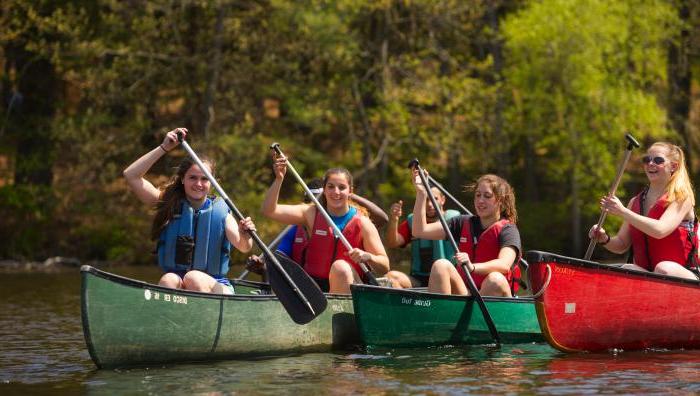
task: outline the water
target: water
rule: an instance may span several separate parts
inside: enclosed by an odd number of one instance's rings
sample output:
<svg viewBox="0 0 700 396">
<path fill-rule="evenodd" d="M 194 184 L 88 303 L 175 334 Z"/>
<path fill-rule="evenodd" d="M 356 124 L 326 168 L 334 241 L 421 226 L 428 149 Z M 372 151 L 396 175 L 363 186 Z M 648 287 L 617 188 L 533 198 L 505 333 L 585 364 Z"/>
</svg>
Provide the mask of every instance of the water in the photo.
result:
<svg viewBox="0 0 700 396">
<path fill-rule="evenodd" d="M 344 351 L 194 364 L 188 364 L 113 370 L 96 370 L 86 350 L 81 328 L 79 300 L 80 280 L 78 269 L 49 274 L 0 274 L 0 394 L 223 394 L 307 394 L 311 392 L 325 394 L 405 394 L 599 394 L 700 394 L 700 351 L 656 351 L 566 355 L 544 345 L 510 345 L 498 349 L 487 347 L 446 347 L 423 349 Z M 157 269 L 122 267 L 112 271 L 123 275 L 153 281 L 158 278 Z"/>
</svg>

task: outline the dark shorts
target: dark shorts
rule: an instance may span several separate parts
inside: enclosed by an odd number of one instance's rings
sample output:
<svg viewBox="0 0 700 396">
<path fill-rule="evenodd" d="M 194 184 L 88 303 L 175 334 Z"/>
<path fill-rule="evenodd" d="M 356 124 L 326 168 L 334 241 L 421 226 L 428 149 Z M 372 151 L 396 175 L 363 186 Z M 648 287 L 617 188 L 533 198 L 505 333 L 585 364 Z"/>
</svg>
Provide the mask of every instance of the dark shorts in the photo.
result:
<svg viewBox="0 0 700 396">
<path fill-rule="evenodd" d="M 418 282 L 418 284 L 414 287 L 427 287 L 428 285 L 429 279 L 429 275 L 423 275 L 413 274 L 410 276 Z"/>
</svg>

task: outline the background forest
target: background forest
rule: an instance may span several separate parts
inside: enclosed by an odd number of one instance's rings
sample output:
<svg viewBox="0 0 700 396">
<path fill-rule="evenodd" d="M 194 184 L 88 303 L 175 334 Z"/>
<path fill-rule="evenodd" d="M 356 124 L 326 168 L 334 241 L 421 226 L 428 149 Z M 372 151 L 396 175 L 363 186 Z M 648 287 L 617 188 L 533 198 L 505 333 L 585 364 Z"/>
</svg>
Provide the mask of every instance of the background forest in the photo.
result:
<svg viewBox="0 0 700 396">
<path fill-rule="evenodd" d="M 121 172 L 131 162 L 160 143 L 166 131 L 182 126 L 189 128 L 191 147 L 216 159 L 218 180 L 241 210 L 255 219 L 263 239 L 271 240 L 282 227 L 260 215 L 260 201 L 272 178 L 269 144 L 277 141 L 304 178 L 320 176 L 331 166 L 346 166 L 355 176 L 356 191 L 387 210 L 395 200 L 404 199 L 404 213 L 411 211 L 414 194 L 406 164 L 414 156 L 470 209 L 471 197 L 462 188 L 484 172 L 494 172 L 508 179 L 515 188 L 524 247 L 580 257 L 587 244 L 586 231 L 599 218 L 598 199 L 608 191 L 624 149 L 624 132 L 630 132 L 645 146 L 656 140 L 668 140 L 685 147 L 695 185 L 700 185 L 700 3 L 688 0 L 265 0 L 209 1 L 3 0 L 0 11 L 0 259 L 39 260 L 55 255 L 130 263 L 153 263 L 153 242 L 148 239 L 151 215 L 126 188 Z M 635 155 L 617 195 L 629 199 L 646 181 Z M 164 183 L 185 152 L 177 149 L 159 162 L 148 175 L 155 184 Z M 302 192 L 288 176 L 283 201 L 300 202 Z M 614 217 L 606 225 L 616 229 Z"/>
</svg>

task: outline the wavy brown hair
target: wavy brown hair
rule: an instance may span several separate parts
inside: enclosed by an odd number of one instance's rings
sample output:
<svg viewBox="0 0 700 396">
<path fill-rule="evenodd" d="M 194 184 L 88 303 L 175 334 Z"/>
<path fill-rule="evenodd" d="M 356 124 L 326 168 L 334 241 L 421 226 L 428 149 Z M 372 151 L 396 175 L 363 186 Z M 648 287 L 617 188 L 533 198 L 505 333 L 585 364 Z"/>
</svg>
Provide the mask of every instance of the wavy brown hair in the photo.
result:
<svg viewBox="0 0 700 396">
<path fill-rule="evenodd" d="M 479 177 L 473 184 L 466 186 L 466 190 L 474 192 L 477 188 L 479 184 L 483 182 L 487 183 L 493 192 L 500 207 L 501 212 L 499 217 L 505 218 L 514 224 L 517 222 L 517 212 L 515 204 L 515 195 L 514 191 L 507 181 L 497 175 L 491 174 L 486 174 Z"/>
<path fill-rule="evenodd" d="M 155 205 L 156 213 L 153 220 L 151 232 L 151 240 L 157 240 L 165 227 L 168 225 L 181 201 L 186 198 L 183 182 L 184 177 L 186 173 L 195 163 L 191 158 L 188 157 L 183 159 L 176 169 L 176 173 L 165 186 L 161 187 L 161 193 L 159 199 Z M 213 177 L 215 165 L 213 161 L 206 157 L 200 157 L 203 163 L 208 165 Z"/>
</svg>

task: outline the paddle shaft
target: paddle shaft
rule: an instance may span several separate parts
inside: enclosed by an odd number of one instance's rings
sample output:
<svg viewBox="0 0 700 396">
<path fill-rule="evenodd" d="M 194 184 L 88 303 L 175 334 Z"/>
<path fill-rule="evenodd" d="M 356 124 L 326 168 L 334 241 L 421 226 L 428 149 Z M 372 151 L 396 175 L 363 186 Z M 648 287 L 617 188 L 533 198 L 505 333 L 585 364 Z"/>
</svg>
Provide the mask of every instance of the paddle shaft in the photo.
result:
<svg viewBox="0 0 700 396">
<path fill-rule="evenodd" d="M 465 263 L 460 263 L 466 275 L 467 282 L 467 286 L 470 292 L 475 299 L 481 310 L 492 337 L 496 344 L 500 346 L 500 337 L 490 314 L 486 306 L 484 301 L 477 288 L 469 270 Z M 459 248 L 456 241 L 449 228 L 444 216 L 438 208 L 440 208 L 430 188 L 430 185 L 424 171 L 419 164 L 417 160 L 413 160 L 411 163 L 417 170 L 428 197 L 436 211 L 437 215 L 446 235 L 454 248 L 455 252 L 459 252 Z"/>
<path fill-rule="evenodd" d="M 623 158 L 618 167 L 615 179 L 608 194 L 609 197 L 615 195 L 625 168 L 631 156 L 632 151 L 635 147 L 639 147 L 639 143 L 629 134 L 626 134 L 626 138 L 628 142 Z M 590 260 L 594 251 L 597 242 L 595 237 L 591 238 L 587 249 L 584 256 L 584 260 Z M 597 223 L 596 229 L 600 229 L 605 220 L 607 215 L 607 210 L 602 210 Z"/>
<path fill-rule="evenodd" d="M 276 248 L 284 236 L 293 226 L 294 225 L 289 225 L 283 229 L 270 244 L 267 245 L 268 249 L 271 251 Z M 250 272 L 250 271 L 246 269 L 239 275 L 236 279 L 240 280 L 245 278 Z"/>
<path fill-rule="evenodd" d="M 349 242 L 342 233 L 338 226 L 333 221 L 328 213 L 308 187 L 287 158 L 287 167 L 300 184 L 304 189 L 306 194 L 313 202 L 328 224 L 330 224 L 336 235 L 341 241 L 348 251 L 353 249 Z M 365 262 L 360 262 L 359 264 L 362 270 L 367 277 L 370 284 L 374 285 L 378 285 L 376 278 Z M 286 157 L 283 153 L 278 143 L 272 143 L 271 149 L 275 150 L 278 155 Z"/>
<path fill-rule="evenodd" d="M 241 221 L 244 217 L 212 175 L 186 141 L 178 134 L 181 144 L 201 170 L 207 177 L 216 190 L 224 200 L 227 205 L 231 210 L 237 220 Z M 305 303 L 311 313 L 315 315 L 315 311 L 308 300 L 294 282 L 285 271 L 277 259 L 262 241 L 254 230 L 247 230 L 258 247 L 263 251 L 266 256 L 277 268 L 283 275 L 289 285 L 300 299 Z"/>
</svg>

